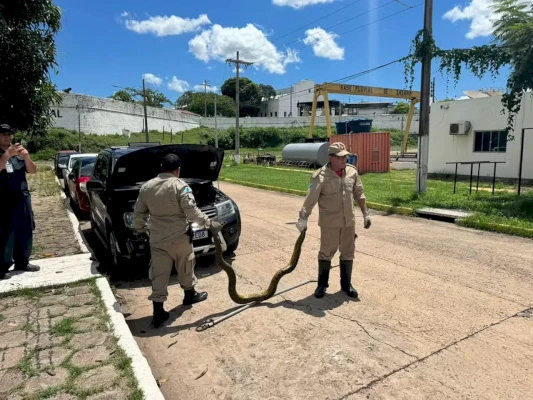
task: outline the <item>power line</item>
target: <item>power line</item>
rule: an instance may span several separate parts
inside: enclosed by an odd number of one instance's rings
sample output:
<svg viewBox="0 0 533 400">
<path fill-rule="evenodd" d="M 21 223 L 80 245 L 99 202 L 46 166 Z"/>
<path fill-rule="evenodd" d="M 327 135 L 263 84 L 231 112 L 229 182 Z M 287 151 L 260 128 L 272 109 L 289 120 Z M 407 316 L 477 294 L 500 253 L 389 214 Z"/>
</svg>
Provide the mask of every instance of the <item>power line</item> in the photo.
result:
<svg viewBox="0 0 533 400">
<path fill-rule="evenodd" d="M 352 2 L 328 14 L 298 28 L 288 33 L 278 37 L 274 38 L 271 42 L 272 43 L 280 39 L 288 36 L 298 31 L 316 23 L 351 6 L 362 1 L 363 0 L 356 0 Z M 263 45 L 251 50 L 248 50 L 240 55 L 247 54 L 254 51 L 267 45 L 268 44 Z"/>
<path fill-rule="evenodd" d="M 336 23 L 325 28 L 322 29 L 327 30 L 328 30 L 343 24 L 347 22 L 350 22 L 355 19 L 370 13 L 384 7 L 394 3 L 394 0 L 392 0 L 387 3 L 380 5 L 382 6 L 375 7 L 375 8 L 354 16 L 337 23 Z M 300 39 L 296 39 L 292 41 L 287 43 L 284 43 L 284 46 L 287 46 L 296 42 L 300 41 Z M 316 33 L 314 34 L 308 35 L 308 37 L 320 36 L 320 33 Z M 260 54 L 264 54 L 275 51 L 279 51 L 276 47 L 274 50 L 270 50 L 266 52 Z M 335 36 L 331 34 L 330 39 L 331 39 Z M 303 47 L 305 47 L 310 45 L 306 45 Z"/>
<path fill-rule="evenodd" d="M 423 4 L 423 2 L 415 5 L 410 8 L 408 8 L 371 22 L 351 29 L 339 34 L 334 35 L 341 36 L 353 32 L 360 29 L 374 24 L 393 17 L 400 14 L 418 7 Z M 334 39 L 333 35 L 328 38 L 311 44 L 307 44 L 292 50 L 296 50 L 315 45 L 322 42 L 327 41 Z M 261 57 L 261 59 L 254 61 L 254 63 L 258 63 L 266 59 Z M 276 49 L 269 51 L 262 54 L 267 54 L 278 50 Z"/>
<path fill-rule="evenodd" d="M 407 57 L 403 57 L 375 67 L 370 69 L 366 70 L 350 75 L 334 80 L 327 82 L 330 83 L 335 83 L 344 82 L 366 75 L 376 71 L 387 67 L 396 63 L 403 61 Z M 300 95 L 296 96 L 296 98 L 303 97 L 305 92 L 309 93 L 308 92 L 309 89 L 303 89 L 292 93 L 294 99 L 294 95 L 301 93 Z M 254 105 L 250 102 L 246 102 L 242 105 Z"/>
</svg>

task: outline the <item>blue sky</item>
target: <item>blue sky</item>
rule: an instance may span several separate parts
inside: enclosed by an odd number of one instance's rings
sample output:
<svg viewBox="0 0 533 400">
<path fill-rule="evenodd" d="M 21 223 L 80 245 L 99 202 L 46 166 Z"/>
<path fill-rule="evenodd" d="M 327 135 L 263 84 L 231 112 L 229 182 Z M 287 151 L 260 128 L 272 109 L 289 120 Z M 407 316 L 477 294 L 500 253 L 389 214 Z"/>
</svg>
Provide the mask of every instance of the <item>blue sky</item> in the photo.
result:
<svg viewBox="0 0 533 400">
<path fill-rule="evenodd" d="M 73 92 L 105 97 L 122 87 L 133 86 L 140 87 L 144 75 L 149 86 L 162 91 L 174 102 L 186 89 L 197 90 L 206 78 L 216 89 L 228 78 L 234 76 L 234 68 L 223 61 L 239 50 L 242 59 L 255 63 L 242 74 L 258 83 L 269 84 L 277 88 L 287 87 L 303 79 L 311 79 L 318 83 L 335 80 L 390 62 L 407 54 L 413 37 L 423 24 L 423 0 L 214 0 L 192 1 L 160 0 L 137 2 L 122 0 L 94 0 L 90 2 L 60 0 L 55 2 L 63 11 L 63 27 L 57 38 L 57 57 L 60 73 L 53 78 L 59 89 L 71 87 Z M 488 43 L 491 39 L 489 0 L 434 1 L 434 34 L 440 48 L 467 47 Z M 485 87 L 505 87 L 506 70 L 494 81 L 490 76 L 481 81 L 466 72 L 455 89 L 451 78 L 447 88 L 445 78 L 433 67 L 437 99 L 463 96 L 463 90 L 473 90 Z M 405 88 L 403 64 L 399 63 L 346 82 L 352 84 Z M 343 101 L 370 100 L 353 96 Z M 419 90 L 418 70 L 413 90 Z"/>
</svg>

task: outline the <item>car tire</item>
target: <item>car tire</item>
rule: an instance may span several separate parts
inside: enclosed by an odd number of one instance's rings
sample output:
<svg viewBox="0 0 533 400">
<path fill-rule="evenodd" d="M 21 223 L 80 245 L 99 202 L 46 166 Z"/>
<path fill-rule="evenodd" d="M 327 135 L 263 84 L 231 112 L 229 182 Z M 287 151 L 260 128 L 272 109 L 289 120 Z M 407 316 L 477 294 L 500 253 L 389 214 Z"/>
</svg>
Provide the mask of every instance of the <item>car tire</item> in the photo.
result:
<svg viewBox="0 0 533 400">
<path fill-rule="evenodd" d="M 117 240 L 114 233 L 111 231 L 109 234 L 108 242 L 109 244 L 108 252 L 109 268 L 109 274 L 113 276 L 123 271 L 124 260 L 122 256 L 117 249 Z"/>
</svg>

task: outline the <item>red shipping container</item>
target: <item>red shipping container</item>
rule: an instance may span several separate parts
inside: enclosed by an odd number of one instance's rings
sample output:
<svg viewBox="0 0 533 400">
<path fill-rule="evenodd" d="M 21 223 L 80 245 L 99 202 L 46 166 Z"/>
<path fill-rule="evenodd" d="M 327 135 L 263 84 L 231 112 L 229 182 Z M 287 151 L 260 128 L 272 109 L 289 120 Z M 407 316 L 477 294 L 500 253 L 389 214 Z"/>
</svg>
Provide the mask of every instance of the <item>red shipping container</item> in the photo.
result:
<svg viewBox="0 0 533 400">
<path fill-rule="evenodd" d="M 340 142 L 344 143 L 348 151 L 357 155 L 357 169 L 360 174 L 368 172 L 390 172 L 390 132 L 372 132 L 370 133 L 357 133 L 333 135 L 330 138 L 330 144 L 336 142 Z"/>
</svg>

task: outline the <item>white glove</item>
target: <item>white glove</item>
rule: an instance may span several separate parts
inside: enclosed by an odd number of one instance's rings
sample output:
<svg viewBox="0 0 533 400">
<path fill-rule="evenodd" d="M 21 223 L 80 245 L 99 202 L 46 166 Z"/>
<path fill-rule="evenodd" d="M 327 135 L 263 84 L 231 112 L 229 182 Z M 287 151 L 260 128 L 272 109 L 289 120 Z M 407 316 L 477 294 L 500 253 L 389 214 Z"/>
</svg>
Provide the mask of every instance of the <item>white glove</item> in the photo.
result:
<svg viewBox="0 0 533 400">
<path fill-rule="evenodd" d="M 371 225 L 372 221 L 371 220 L 370 213 L 367 207 L 363 212 L 364 222 L 364 227 L 365 229 L 369 229 Z"/>
<path fill-rule="evenodd" d="M 305 219 L 299 218 L 297 223 L 296 225 L 299 231 L 301 232 L 307 229 L 307 220 Z"/>
</svg>

